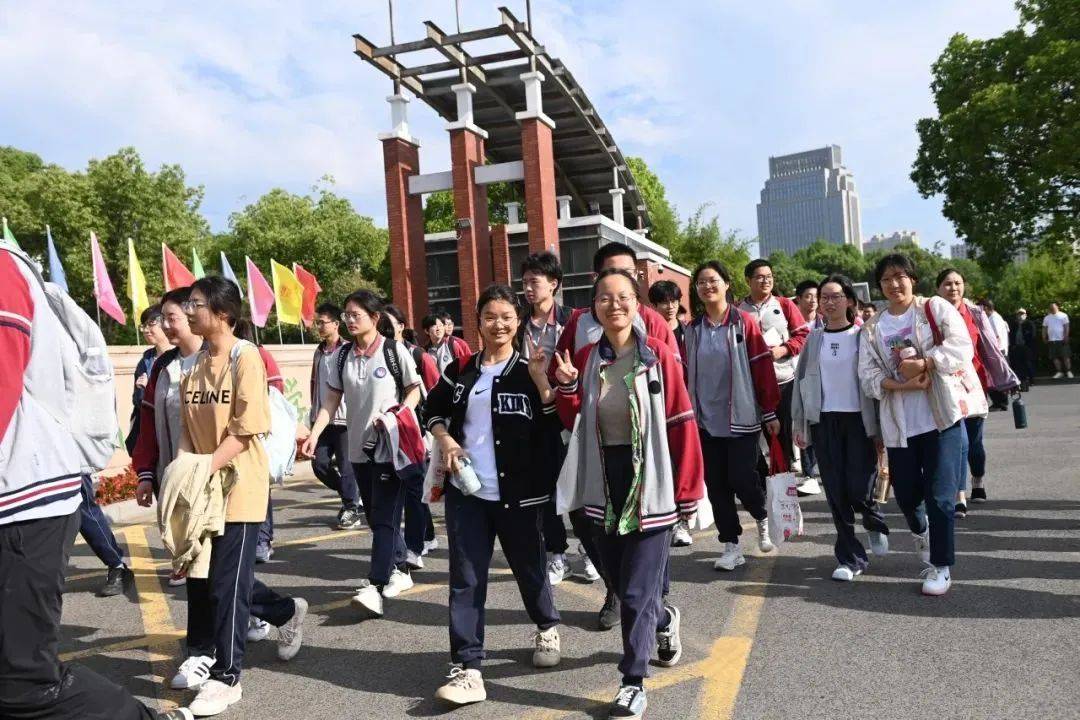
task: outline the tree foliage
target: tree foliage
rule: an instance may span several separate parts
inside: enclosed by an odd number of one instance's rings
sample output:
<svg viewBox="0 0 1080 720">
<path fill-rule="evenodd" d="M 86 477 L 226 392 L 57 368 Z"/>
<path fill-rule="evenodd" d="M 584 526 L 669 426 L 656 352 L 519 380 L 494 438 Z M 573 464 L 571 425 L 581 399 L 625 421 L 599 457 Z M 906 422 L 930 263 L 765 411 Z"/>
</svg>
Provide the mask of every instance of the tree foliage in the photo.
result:
<svg viewBox="0 0 1080 720">
<path fill-rule="evenodd" d="M 675 262 L 692 271 L 707 260 L 719 260 L 732 274 L 732 291 L 738 296 L 744 295 L 748 290 L 743 277 L 743 269 L 750 260 L 749 242 L 733 231 L 723 231 L 716 216 L 706 217 L 707 205 L 703 205 L 686 221 L 676 239 L 676 246 L 672 248 L 672 257 Z"/>
<path fill-rule="evenodd" d="M 425 233 L 431 233 L 451 231 L 455 229 L 455 214 L 453 204 L 453 196 L 451 191 L 439 191 L 429 195 L 424 207 Z M 520 218 L 523 222 L 525 218 L 525 208 L 522 191 L 518 183 L 497 182 L 487 185 L 487 193 L 489 220 L 492 225 L 506 223 L 508 219 L 505 205 L 509 202 L 521 202 Z"/>
<path fill-rule="evenodd" d="M 1075 0 L 1020 0 L 1017 4 L 1021 17 L 1020 26 L 988 41 L 955 34 L 933 66 L 932 88 L 939 117 L 918 120 L 917 127 L 921 143 L 911 176 L 923 196 L 944 195 L 944 215 L 954 223 L 958 234 L 979 251 L 979 259 L 986 268 L 1002 269 L 1019 249 L 1029 244 L 1070 245 L 1080 237 L 1080 17 Z"/>
<path fill-rule="evenodd" d="M 673 250 L 680 242 L 680 225 L 676 210 L 667 199 L 665 187 L 658 177 L 640 157 L 627 157 L 626 162 L 634 178 L 636 186 L 644 201 L 650 220 L 649 238 L 665 247 Z"/>
</svg>

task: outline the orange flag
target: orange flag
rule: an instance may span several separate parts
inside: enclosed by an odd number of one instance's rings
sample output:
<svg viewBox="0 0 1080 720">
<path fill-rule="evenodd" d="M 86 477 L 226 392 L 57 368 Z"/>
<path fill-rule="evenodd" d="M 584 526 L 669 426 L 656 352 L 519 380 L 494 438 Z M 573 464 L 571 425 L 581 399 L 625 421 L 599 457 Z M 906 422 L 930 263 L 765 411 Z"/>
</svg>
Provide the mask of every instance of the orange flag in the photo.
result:
<svg viewBox="0 0 1080 720">
<path fill-rule="evenodd" d="M 317 296 L 321 292 L 321 288 L 315 276 L 297 263 L 294 263 L 294 272 L 304 289 L 302 309 L 301 315 L 304 325 L 310 327 L 314 321 Z"/>
</svg>

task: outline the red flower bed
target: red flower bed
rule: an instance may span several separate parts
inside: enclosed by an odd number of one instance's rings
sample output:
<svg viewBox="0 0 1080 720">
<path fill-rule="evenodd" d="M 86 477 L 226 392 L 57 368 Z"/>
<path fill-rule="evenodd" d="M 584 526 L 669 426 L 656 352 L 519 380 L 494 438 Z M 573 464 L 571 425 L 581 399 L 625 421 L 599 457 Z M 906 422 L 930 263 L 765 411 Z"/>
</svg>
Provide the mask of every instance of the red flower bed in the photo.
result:
<svg viewBox="0 0 1080 720">
<path fill-rule="evenodd" d="M 100 478 L 95 497 L 99 505 L 107 505 L 134 498 L 137 485 L 137 477 L 133 468 L 129 464 L 122 473 Z"/>
</svg>

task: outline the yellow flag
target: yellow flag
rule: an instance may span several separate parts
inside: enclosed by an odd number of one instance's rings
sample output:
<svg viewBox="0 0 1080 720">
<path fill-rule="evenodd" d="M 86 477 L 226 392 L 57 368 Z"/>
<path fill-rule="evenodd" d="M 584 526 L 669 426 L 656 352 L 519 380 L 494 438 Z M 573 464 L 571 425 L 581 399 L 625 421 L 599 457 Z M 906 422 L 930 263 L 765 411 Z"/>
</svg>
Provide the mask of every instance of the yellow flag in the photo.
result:
<svg viewBox="0 0 1080 720">
<path fill-rule="evenodd" d="M 300 325 L 304 291 L 303 285 L 290 269 L 272 260 L 271 267 L 275 299 L 275 305 L 279 322 L 289 324 Z"/>
<path fill-rule="evenodd" d="M 128 296 L 131 300 L 133 311 L 133 321 L 137 328 L 142 312 L 150 306 L 147 293 L 145 277 L 135 251 L 133 240 L 128 237 L 128 259 L 129 263 L 128 274 Z"/>
</svg>

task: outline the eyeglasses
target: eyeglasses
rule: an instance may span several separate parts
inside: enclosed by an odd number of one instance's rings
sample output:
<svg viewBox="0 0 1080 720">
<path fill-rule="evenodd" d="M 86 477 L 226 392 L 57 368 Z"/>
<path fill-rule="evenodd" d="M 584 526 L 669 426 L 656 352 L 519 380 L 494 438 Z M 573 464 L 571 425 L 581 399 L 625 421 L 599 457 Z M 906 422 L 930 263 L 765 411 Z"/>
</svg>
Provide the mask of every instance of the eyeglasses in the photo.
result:
<svg viewBox="0 0 1080 720">
<path fill-rule="evenodd" d="M 158 327 L 161 323 L 160 319 L 153 319 L 139 326 L 139 331 L 145 332 L 155 327 Z"/>
<path fill-rule="evenodd" d="M 314 323 L 316 327 L 325 327 L 325 326 L 338 323 L 338 320 L 329 320 L 317 319 Z"/>
<path fill-rule="evenodd" d="M 701 289 L 714 288 L 719 287 L 721 283 L 721 279 L 707 279 L 705 280 L 700 280 L 695 283 L 696 287 Z"/>
<path fill-rule="evenodd" d="M 352 322 L 357 320 L 361 317 L 361 313 L 343 312 L 340 316 L 341 320 L 347 322 Z"/>
<path fill-rule="evenodd" d="M 822 304 L 827 303 L 838 302 L 843 302 L 847 297 L 843 294 L 823 294 L 820 298 Z"/>
<path fill-rule="evenodd" d="M 906 281 L 912 280 L 909 276 L 903 273 L 899 273 L 891 276 L 882 277 L 880 281 L 881 285 L 890 284 L 902 284 Z"/>
<path fill-rule="evenodd" d="M 756 276 L 752 279 L 756 282 L 763 283 L 768 282 L 772 282 L 775 276 L 771 275 L 762 275 Z"/>
<path fill-rule="evenodd" d="M 606 307 L 616 303 L 621 306 L 626 306 L 637 299 L 635 295 L 629 294 L 620 294 L 618 295 L 604 295 L 598 296 L 595 300 L 596 304 L 603 307 Z"/>
<path fill-rule="evenodd" d="M 181 303 L 180 306 L 183 311 L 188 314 L 192 314 L 199 309 L 207 306 L 207 302 L 201 302 L 189 300 Z"/>
</svg>

